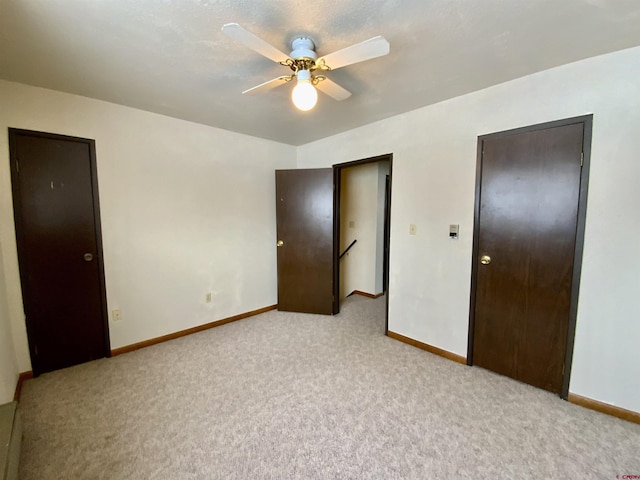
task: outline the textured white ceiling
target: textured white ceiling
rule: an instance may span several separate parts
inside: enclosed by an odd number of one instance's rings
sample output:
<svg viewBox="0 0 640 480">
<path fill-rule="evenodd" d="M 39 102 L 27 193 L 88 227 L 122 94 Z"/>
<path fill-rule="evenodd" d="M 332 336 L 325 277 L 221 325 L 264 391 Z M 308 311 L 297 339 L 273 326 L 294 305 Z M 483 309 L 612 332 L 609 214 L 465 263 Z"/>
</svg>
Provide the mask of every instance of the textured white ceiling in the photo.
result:
<svg viewBox="0 0 640 480">
<path fill-rule="evenodd" d="M 640 44 L 640 0 L 359 0 L 109 0 L 0 0 L 0 78 L 82 95 L 295 145 L 302 144 L 371 122 L 558 65 Z M 290 52 L 290 40 L 301 33 L 314 39 L 320 56 L 380 34 L 391 43 L 391 54 L 329 73 L 331 78 L 354 94 L 341 103 L 321 94 L 317 107 L 312 112 L 299 112 L 290 104 L 290 83 L 259 96 L 242 96 L 241 91 L 290 71 L 230 40 L 220 31 L 223 23 L 236 22 L 285 52 Z"/>
</svg>

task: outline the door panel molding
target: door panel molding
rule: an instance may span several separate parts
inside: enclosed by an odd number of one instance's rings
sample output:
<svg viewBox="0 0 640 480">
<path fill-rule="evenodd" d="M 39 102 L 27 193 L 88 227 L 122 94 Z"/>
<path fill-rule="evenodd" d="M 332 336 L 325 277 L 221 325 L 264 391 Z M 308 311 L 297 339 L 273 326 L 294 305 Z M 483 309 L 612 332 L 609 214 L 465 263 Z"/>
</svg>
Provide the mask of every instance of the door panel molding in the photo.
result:
<svg viewBox="0 0 640 480">
<path fill-rule="evenodd" d="M 582 124 L 583 128 L 583 138 L 582 142 L 583 162 L 580 173 L 576 231 L 569 314 L 566 345 L 564 357 L 564 368 L 560 397 L 566 400 L 568 396 L 576 324 L 579 287 L 583 250 L 586 215 L 588 184 L 592 133 L 593 115 L 585 115 L 495 133 L 479 136 L 477 143 L 476 176 L 472 262 L 467 359 L 467 365 L 473 365 L 474 335 L 476 318 L 475 311 L 477 296 L 478 278 L 478 262 L 480 234 L 481 191 L 482 177 L 483 144 L 487 140 L 571 125 Z"/>
<path fill-rule="evenodd" d="M 91 188 L 93 223 L 96 250 L 94 258 L 97 265 L 97 271 L 100 305 L 100 321 L 103 334 L 101 345 L 104 351 L 104 356 L 108 358 L 111 354 L 108 323 L 102 237 L 98 188 L 95 140 L 37 131 L 13 128 L 9 128 L 8 133 L 10 156 L 10 163 L 13 205 L 17 249 L 21 283 L 23 304 L 26 321 L 27 331 L 33 331 L 33 326 L 29 317 L 26 313 L 29 308 L 27 304 L 29 300 L 29 281 L 25 268 L 26 251 L 24 226 L 21 214 L 23 208 L 20 189 L 18 151 L 18 142 L 20 137 L 25 137 L 83 144 L 87 146 L 91 183 Z M 28 334 L 28 341 L 33 371 L 36 376 L 43 372 L 41 363 L 36 355 L 33 335 Z"/>
</svg>

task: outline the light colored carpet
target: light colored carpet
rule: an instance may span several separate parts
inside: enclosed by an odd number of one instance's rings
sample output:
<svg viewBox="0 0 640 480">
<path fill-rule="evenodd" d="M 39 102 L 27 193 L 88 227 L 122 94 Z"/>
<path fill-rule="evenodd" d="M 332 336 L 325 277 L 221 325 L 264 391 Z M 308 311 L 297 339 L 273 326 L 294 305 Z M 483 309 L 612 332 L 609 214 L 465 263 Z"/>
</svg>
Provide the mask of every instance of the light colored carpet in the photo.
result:
<svg viewBox="0 0 640 480">
<path fill-rule="evenodd" d="M 20 405 L 25 428 L 21 465 L 21 479 L 472 479 L 610 479 L 640 472 L 640 426 L 572 405 L 551 394 L 474 367 L 459 365 L 384 336 L 384 298 L 373 300 L 353 295 L 344 302 L 341 314 L 334 317 L 286 313 L 275 311 L 110 359 L 105 359 L 55 372 L 25 382 Z"/>
</svg>

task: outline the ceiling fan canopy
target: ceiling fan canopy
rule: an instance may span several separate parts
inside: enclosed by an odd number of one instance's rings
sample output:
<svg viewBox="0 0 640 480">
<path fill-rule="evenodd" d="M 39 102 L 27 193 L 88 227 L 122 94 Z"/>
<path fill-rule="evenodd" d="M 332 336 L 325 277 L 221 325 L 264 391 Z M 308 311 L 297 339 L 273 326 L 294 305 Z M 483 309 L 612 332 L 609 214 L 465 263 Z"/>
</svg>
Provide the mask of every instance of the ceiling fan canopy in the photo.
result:
<svg viewBox="0 0 640 480">
<path fill-rule="evenodd" d="M 250 95 L 265 92 L 290 81 L 296 77 L 297 83 L 292 92 L 292 99 L 297 108 L 304 111 L 312 109 L 315 105 L 317 100 L 316 88 L 327 95 L 339 101 L 350 97 L 352 93 L 326 77 L 325 72 L 388 54 L 390 50 L 389 42 L 381 35 L 332 53 L 319 58 L 315 50 L 316 46 L 311 38 L 304 36 L 294 38 L 291 43 L 292 50 L 289 56 L 267 42 L 248 31 L 236 23 L 227 23 L 221 29 L 227 36 L 275 62 L 288 67 L 292 70 L 293 74 L 280 76 L 242 92 Z"/>
</svg>

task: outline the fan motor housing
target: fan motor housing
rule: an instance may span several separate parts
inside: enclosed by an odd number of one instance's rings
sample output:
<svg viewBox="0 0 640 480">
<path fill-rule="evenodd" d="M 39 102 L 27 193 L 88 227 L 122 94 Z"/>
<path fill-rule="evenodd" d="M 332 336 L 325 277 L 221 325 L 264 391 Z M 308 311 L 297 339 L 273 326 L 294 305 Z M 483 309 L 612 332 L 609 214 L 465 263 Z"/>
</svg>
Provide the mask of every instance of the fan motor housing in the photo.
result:
<svg viewBox="0 0 640 480">
<path fill-rule="evenodd" d="M 314 61 L 317 59 L 317 55 L 315 51 L 315 44 L 310 38 L 306 37 L 297 37 L 291 41 L 292 49 L 293 49 L 290 55 L 291 58 L 295 60 L 302 59 L 309 59 Z"/>
</svg>

